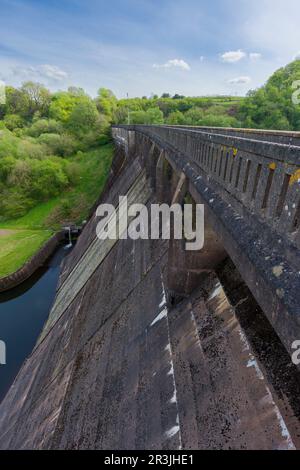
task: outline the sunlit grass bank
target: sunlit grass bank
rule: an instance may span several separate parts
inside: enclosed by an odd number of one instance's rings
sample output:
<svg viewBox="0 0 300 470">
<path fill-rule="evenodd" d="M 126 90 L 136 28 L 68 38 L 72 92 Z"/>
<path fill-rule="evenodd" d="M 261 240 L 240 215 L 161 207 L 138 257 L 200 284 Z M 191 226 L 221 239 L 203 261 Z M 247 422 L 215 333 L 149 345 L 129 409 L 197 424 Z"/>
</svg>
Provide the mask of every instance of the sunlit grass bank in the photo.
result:
<svg viewBox="0 0 300 470">
<path fill-rule="evenodd" d="M 0 230 L 0 278 L 6 276 L 22 267 L 26 261 L 32 257 L 41 246 L 45 243 L 47 239 L 51 237 L 52 232 L 48 230 L 27 230 L 18 229 L 14 230 Z"/>
<path fill-rule="evenodd" d="M 25 215 L 17 219 L 10 220 L 0 223 L 0 278 L 12 273 L 21 267 L 26 261 L 32 257 L 51 235 L 65 224 L 70 223 L 80 224 L 88 216 L 90 209 L 99 196 L 102 190 L 109 172 L 113 153 L 113 146 L 108 144 L 87 152 L 80 152 L 70 158 L 74 164 L 74 171 L 76 171 L 76 184 L 56 198 L 39 204 L 32 209 Z"/>
</svg>

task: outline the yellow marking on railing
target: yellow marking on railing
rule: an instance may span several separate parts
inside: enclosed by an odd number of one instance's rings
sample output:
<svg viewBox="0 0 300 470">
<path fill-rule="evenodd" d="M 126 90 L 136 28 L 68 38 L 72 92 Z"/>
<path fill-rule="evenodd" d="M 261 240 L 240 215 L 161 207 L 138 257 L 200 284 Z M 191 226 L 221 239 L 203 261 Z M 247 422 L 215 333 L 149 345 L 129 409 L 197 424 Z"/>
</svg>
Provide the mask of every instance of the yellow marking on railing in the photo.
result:
<svg viewBox="0 0 300 470">
<path fill-rule="evenodd" d="M 291 176 L 289 184 L 291 185 L 289 186 L 291 186 L 297 182 L 299 182 L 300 184 L 300 169 L 296 170 L 292 176 Z"/>
</svg>

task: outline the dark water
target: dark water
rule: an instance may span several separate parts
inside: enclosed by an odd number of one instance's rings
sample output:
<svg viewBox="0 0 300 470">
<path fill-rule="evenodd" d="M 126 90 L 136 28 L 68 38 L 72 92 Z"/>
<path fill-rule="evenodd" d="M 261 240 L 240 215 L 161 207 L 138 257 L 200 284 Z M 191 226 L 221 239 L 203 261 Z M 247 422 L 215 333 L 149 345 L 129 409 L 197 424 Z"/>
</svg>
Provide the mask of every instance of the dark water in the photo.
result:
<svg viewBox="0 0 300 470">
<path fill-rule="evenodd" d="M 0 365 L 0 403 L 19 371 L 24 361 L 31 353 L 39 335 L 48 316 L 54 298 L 59 275 L 60 264 L 62 260 L 71 250 L 61 246 L 47 262 L 44 267 L 40 268 L 32 277 L 16 288 L 4 293 L 0 293 L 0 340 L 5 342 L 6 348 L 6 365 Z"/>
</svg>

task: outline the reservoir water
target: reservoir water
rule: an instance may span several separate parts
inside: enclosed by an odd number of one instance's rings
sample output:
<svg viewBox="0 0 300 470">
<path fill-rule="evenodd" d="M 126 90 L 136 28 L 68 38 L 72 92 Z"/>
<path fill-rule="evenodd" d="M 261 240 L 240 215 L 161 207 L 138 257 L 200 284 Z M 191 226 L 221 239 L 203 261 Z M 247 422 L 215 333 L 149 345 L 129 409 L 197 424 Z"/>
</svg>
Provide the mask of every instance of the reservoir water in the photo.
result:
<svg viewBox="0 0 300 470">
<path fill-rule="evenodd" d="M 71 251 L 62 245 L 49 260 L 29 279 L 19 286 L 7 292 L 0 293 L 0 341 L 5 342 L 6 354 L 6 364 L 0 366 L 0 402 L 1 402 L 19 371 L 24 361 L 31 353 L 46 321 L 54 298 L 59 275 L 61 261 Z"/>
</svg>

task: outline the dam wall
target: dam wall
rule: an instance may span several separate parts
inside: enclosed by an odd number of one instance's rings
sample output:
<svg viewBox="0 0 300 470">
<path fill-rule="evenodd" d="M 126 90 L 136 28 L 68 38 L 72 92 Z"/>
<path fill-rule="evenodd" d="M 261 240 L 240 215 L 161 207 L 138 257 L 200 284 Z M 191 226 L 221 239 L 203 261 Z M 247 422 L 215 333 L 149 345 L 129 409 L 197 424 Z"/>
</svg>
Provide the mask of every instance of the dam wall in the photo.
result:
<svg viewBox="0 0 300 470">
<path fill-rule="evenodd" d="M 170 287 L 170 272 L 174 273 L 174 246 L 167 240 L 99 240 L 95 234 L 99 220 L 94 209 L 73 251 L 63 263 L 55 300 L 47 321 L 32 354 L 26 361 L 0 407 L 0 449 L 166 449 L 300 449 L 299 408 L 299 381 L 297 369 L 292 367 L 293 381 L 287 392 L 282 383 L 274 385 L 274 378 L 258 356 L 238 313 L 241 307 L 247 305 L 247 318 L 259 317 L 259 308 L 248 289 L 245 294 L 243 281 L 234 279 L 235 267 L 222 260 L 222 268 L 215 266 L 198 272 L 190 292 L 176 298 L 174 303 L 170 302 L 174 293 Z M 132 130 L 124 141 L 115 136 L 116 152 L 109 180 L 97 203 L 108 202 L 117 206 L 120 195 L 127 195 L 129 200 L 149 205 L 161 201 L 162 193 L 153 182 L 153 172 L 146 162 L 151 156 L 136 145 L 135 134 Z M 270 325 L 263 330 L 257 326 L 256 336 L 268 351 L 274 341 L 266 333 Z M 236 289 L 233 296 L 229 295 L 223 280 L 230 275 Z M 183 258 L 178 250 L 178 262 Z M 282 345 L 277 336 L 275 344 Z"/>
</svg>

